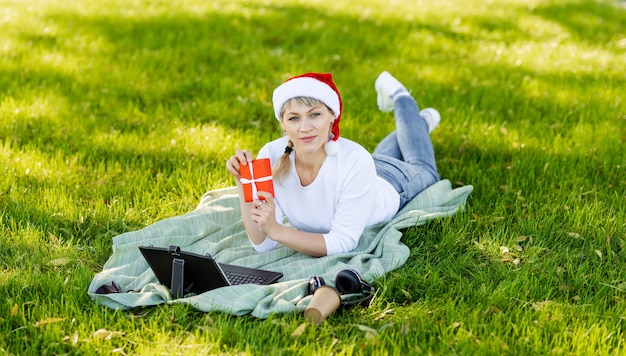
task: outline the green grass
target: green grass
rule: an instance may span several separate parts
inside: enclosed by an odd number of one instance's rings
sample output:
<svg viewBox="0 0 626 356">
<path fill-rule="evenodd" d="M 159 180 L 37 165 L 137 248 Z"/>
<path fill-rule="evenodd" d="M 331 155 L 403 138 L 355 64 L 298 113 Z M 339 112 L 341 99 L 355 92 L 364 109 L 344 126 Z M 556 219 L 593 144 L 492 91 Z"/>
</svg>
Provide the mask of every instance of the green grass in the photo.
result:
<svg viewBox="0 0 626 356">
<path fill-rule="evenodd" d="M 181 1 L 0 1 L 0 321 L 0 352 L 7 354 L 393 354 L 556 354 L 626 354 L 626 207 L 626 9 L 616 1 L 462 0 L 439 1 L 281 1 L 277 0 Z M 98 307 L 86 294 L 87 286 L 111 253 L 111 237 L 193 209 L 205 191 L 233 184 L 223 164 L 236 148 L 256 150 L 280 133 L 271 109 L 271 90 L 289 75 L 309 71 L 332 71 L 345 103 L 341 135 L 359 141 L 369 150 L 394 126 L 391 118 L 377 111 L 373 82 L 381 70 L 389 70 L 408 86 L 422 107 L 435 106 L 442 114 L 442 123 L 432 135 L 442 178 L 475 187 L 464 213 L 406 231 L 403 241 L 412 251 L 407 264 L 373 282 L 380 292 L 370 308 L 337 313 L 319 327 L 307 325 L 302 315 L 275 315 L 266 320 L 197 311 L 187 306 L 160 306 L 124 312 Z"/>
</svg>

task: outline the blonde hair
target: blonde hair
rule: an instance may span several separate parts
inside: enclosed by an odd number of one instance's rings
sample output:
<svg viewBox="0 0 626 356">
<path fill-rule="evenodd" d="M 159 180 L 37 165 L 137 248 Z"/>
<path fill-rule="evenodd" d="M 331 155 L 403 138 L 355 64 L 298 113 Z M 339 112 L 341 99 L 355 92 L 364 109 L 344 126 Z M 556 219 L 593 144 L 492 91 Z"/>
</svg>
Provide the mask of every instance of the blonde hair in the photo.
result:
<svg viewBox="0 0 626 356">
<path fill-rule="evenodd" d="M 289 157 L 293 149 L 294 143 L 290 140 L 289 140 L 285 149 L 285 152 L 275 164 L 272 170 L 273 180 L 278 183 L 282 183 L 288 174 L 290 169 L 290 161 Z M 281 109 L 280 114 L 281 122 L 286 108 L 294 102 L 310 107 L 318 105 L 324 105 L 334 116 L 334 112 L 322 101 L 314 98 L 302 96 L 298 96 L 287 100 Z"/>
</svg>

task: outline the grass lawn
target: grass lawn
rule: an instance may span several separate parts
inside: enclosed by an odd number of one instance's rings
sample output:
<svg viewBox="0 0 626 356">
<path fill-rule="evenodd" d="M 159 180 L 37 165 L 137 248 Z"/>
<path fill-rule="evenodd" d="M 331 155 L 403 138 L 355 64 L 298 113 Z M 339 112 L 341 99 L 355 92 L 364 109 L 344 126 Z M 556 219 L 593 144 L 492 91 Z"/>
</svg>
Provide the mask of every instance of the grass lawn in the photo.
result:
<svg viewBox="0 0 626 356">
<path fill-rule="evenodd" d="M 73 354 L 325 354 L 605 355 L 626 354 L 626 8 L 621 1 L 491 0 L 373 0 L 353 1 L 221 0 L 153 1 L 145 0 L 45 1 L 0 0 L 0 354 L 19 355 Z M 87 286 L 111 254 L 112 237 L 192 210 L 204 192 L 233 185 L 224 163 L 237 148 L 260 149 L 263 143 L 281 135 L 271 107 L 271 91 L 290 75 L 311 71 L 332 71 L 345 103 L 341 135 L 360 142 L 370 151 L 394 126 L 390 116 L 378 112 L 373 82 L 383 69 L 402 80 L 423 107 L 436 107 L 442 114 L 442 122 L 432 135 L 441 176 L 459 185 L 474 185 L 465 212 L 406 231 L 402 241 L 412 250 L 407 264 L 373 282 L 380 290 L 372 306 L 335 314 L 317 328 L 298 314 L 275 315 L 267 319 L 202 312 L 181 304 L 117 312 L 96 304 L 86 295 Z"/>
</svg>

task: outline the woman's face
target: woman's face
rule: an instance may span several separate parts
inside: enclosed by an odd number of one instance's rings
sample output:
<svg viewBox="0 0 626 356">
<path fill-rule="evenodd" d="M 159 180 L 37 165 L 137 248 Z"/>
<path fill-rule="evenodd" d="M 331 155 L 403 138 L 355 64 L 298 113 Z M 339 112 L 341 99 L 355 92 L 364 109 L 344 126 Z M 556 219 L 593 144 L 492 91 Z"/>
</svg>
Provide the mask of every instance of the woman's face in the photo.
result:
<svg viewBox="0 0 626 356">
<path fill-rule="evenodd" d="M 327 108 L 324 104 L 318 103 L 311 106 L 306 105 L 296 100 L 291 100 L 285 104 L 283 115 L 281 119 L 281 126 L 294 144 L 294 148 L 298 154 L 317 153 L 323 149 L 324 145 L 329 139 L 329 134 L 334 118 L 332 111 Z"/>
</svg>

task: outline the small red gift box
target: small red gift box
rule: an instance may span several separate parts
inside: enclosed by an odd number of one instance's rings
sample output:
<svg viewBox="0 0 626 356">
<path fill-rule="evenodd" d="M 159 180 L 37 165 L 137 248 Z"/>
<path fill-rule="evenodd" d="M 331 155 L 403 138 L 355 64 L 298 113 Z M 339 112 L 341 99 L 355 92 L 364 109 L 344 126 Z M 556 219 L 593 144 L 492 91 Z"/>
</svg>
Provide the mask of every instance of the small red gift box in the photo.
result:
<svg viewBox="0 0 626 356">
<path fill-rule="evenodd" d="M 264 200 L 256 194 L 259 191 L 269 192 L 274 198 L 274 188 L 273 184 L 270 159 L 268 158 L 254 160 L 246 165 L 241 165 L 241 183 L 243 184 L 244 198 L 246 202 L 251 202 L 255 199 L 259 199 Z"/>
</svg>

